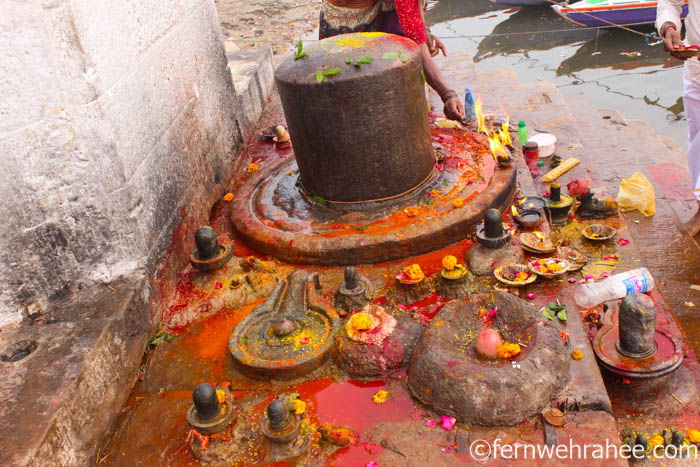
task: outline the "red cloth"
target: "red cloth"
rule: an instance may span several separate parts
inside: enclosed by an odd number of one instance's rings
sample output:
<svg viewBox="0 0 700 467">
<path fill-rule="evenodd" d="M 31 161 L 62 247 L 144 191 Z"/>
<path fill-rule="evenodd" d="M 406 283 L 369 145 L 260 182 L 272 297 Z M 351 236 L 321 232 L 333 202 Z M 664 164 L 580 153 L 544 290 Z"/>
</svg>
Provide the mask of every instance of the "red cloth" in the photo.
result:
<svg viewBox="0 0 700 467">
<path fill-rule="evenodd" d="M 421 17 L 418 0 L 394 0 L 395 5 L 398 18 L 405 37 L 409 38 L 418 44 L 426 43 L 426 37 L 424 23 Z"/>
</svg>

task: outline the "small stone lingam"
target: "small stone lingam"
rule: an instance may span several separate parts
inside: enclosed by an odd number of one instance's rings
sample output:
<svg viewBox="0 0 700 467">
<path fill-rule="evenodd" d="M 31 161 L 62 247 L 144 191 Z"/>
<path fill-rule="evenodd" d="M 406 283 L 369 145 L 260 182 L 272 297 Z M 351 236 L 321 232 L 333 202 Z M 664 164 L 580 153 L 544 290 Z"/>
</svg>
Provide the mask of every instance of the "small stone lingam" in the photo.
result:
<svg viewBox="0 0 700 467">
<path fill-rule="evenodd" d="M 210 226 L 203 226 L 198 228 L 195 234 L 195 238 L 196 248 L 190 256 L 190 261 L 193 267 L 202 271 L 209 271 L 219 268 L 228 262 L 232 257 L 234 246 L 233 242 L 229 245 L 220 245 L 215 231 Z"/>
<path fill-rule="evenodd" d="M 441 297 L 447 299 L 467 298 L 471 294 L 477 292 L 478 287 L 472 274 L 462 265 L 458 263 L 457 258 L 451 255 L 447 255 L 442 260 L 442 267 L 439 275 L 435 283 L 436 290 Z"/>
<path fill-rule="evenodd" d="M 483 221 L 476 229 L 477 244 L 472 247 L 467 251 L 466 260 L 470 271 L 477 276 L 484 276 L 491 275 L 494 269 L 505 264 L 524 263 L 524 256 L 522 250 L 511 243 L 511 233 L 503 228 L 502 214 L 496 209 L 489 209 Z"/>
<path fill-rule="evenodd" d="M 214 386 L 204 383 L 197 386 L 193 392 L 193 401 L 187 412 L 187 420 L 190 427 L 188 438 L 191 451 L 194 457 L 203 462 L 209 463 L 233 458 L 247 440 L 239 433 L 231 433 L 236 429 L 245 428 L 237 423 L 233 396 L 227 388 L 218 385 Z"/>
<path fill-rule="evenodd" d="M 316 274 L 311 275 L 305 271 L 298 270 L 293 272 L 276 286 L 271 295 L 236 326 L 229 339 L 229 349 L 238 368 L 246 375 L 257 378 L 267 378 L 286 379 L 299 377 L 321 365 L 334 342 L 332 336 L 339 325 L 339 319 L 337 313 L 321 301 L 317 292 L 319 288 Z"/>
<path fill-rule="evenodd" d="M 558 183 L 552 183 L 550 186 L 550 193 L 546 200 L 546 204 L 545 209 L 551 224 L 556 225 L 565 225 L 569 220 L 569 213 L 573 204 L 573 197 L 561 193 L 561 185 Z"/>
<path fill-rule="evenodd" d="M 606 324 L 597 333 L 592 344 L 593 350 L 600 365 L 607 370 L 626 379 L 626 384 L 610 384 L 609 378 L 605 378 L 608 392 L 616 405 L 639 412 L 670 411 L 677 414 L 688 404 L 693 404 L 697 396 L 697 390 L 695 381 L 688 369 L 681 365 L 683 360 L 682 335 L 674 335 L 674 328 L 669 326 L 657 327 L 655 304 L 649 296 L 644 294 L 632 294 L 622 300 L 619 311 L 606 320 Z"/>
<path fill-rule="evenodd" d="M 607 369 L 628 378 L 647 379 L 660 377 L 673 372 L 682 362 L 683 354 L 679 344 L 668 334 L 656 328 L 656 311 L 652 299 L 643 293 L 626 296 L 622 301 L 618 315 L 618 322 L 600 329 L 594 340 L 593 348 L 600 363 Z"/>
<path fill-rule="evenodd" d="M 358 310 L 362 308 L 371 301 L 367 279 L 360 275 L 354 267 L 348 265 L 344 272 L 344 280 L 336 292 L 334 298 L 334 305 L 340 315 L 345 316 L 349 311 Z"/>
<path fill-rule="evenodd" d="M 297 415 L 291 408 L 288 395 L 282 394 L 268 405 L 265 416 L 262 421 L 261 429 L 264 436 L 267 450 L 267 462 L 272 463 L 295 458 L 304 454 L 308 449 L 311 440 L 309 430 L 303 427 L 303 415 Z"/>
</svg>

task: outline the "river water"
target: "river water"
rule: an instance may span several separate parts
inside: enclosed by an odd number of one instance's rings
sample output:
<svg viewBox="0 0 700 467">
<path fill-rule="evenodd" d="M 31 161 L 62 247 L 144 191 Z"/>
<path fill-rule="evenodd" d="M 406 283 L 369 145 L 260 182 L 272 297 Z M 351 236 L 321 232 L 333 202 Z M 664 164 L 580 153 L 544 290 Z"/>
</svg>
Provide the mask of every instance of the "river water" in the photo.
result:
<svg viewBox="0 0 700 467">
<path fill-rule="evenodd" d="M 522 82 L 541 80 L 555 83 L 563 94 L 583 93 L 599 108 L 616 109 L 628 118 L 647 120 L 660 133 L 672 137 L 682 148 L 687 149 L 687 132 L 682 102 L 682 62 L 670 57 L 664 52 L 662 44 L 648 46 L 644 37 L 619 29 L 583 29 L 563 20 L 549 7 L 511 8 L 484 0 L 441 0 L 429 5 L 426 19 L 435 35 L 441 38 L 447 47 L 448 58 L 450 51 L 468 51 L 473 55 L 479 69 L 512 67 Z M 654 31 L 652 25 L 638 29 L 645 33 Z"/>
</svg>

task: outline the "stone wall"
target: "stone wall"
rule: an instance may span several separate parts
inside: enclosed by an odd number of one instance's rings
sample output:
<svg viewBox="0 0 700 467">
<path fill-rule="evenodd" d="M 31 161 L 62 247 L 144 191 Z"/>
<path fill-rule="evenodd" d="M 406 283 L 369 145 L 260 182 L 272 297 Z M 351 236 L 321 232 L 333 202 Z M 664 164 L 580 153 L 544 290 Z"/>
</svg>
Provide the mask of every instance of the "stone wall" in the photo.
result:
<svg viewBox="0 0 700 467">
<path fill-rule="evenodd" d="M 243 138 L 240 123 L 240 98 L 236 97 L 227 64 L 213 0 L 4 0 L 0 22 L 0 135 L 0 197 L 3 207 L 0 211 L 0 326 L 20 320 L 23 310 L 38 311 L 70 299 L 81 287 L 111 282 L 117 277 L 140 268 L 150 277 L 171 244 L 174 230 L 188 215 L 193 224 L 208 220 L 208 208 L 224 191 Z"/>
</svg>

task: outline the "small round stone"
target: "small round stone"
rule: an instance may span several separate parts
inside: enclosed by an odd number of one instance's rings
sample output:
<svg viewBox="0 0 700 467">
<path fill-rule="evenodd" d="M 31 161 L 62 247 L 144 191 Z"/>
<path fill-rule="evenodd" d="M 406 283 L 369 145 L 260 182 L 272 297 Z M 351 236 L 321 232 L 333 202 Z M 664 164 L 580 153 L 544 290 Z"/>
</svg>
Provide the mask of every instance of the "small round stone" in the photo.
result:
<svg viewBox="0 0 700 467">
<path fill-rule="evenodd" d="M 503 342 L 501 335 L 495 329 L 485 329 L 478 335 L 475 346 L 476 352 L 480 355 L 489 358 L 495 358 L 497 355 L 497 349 Z"/>
<path fill-rule="evenodd" d="M 274 430 L 282 429 L 286 424 L 289 413 L 287 405 L 283 401 L 276 399 L 269 404 L 267 408 L 267 416 L 270 423 L 270 427 Z"/>
<path fill-rule="evenodd" d="M 497 238 L 503 236 L 503 231 L 502 218 L 501 213 L 496 209 L 492 208 L 487 211 L 484 221 L 485 227 L 485 236 L 489 238 Z"/>
<path fill-rule="evenodd" d="M 197 254 L 200 260 L 209 260 L 215 258 L 220 255 L 220 250 L 216 233 L 210 226 L 203 226 L 198 228 L 195 234 L 195 241 L 197 249 Z"/>
<path fill-rule="evenodd" d="M 217 397 L 215 388 L 209 384 L 203 383 L 198 385 L 193 392 L 193 401 L 197 415 L 202 420 L 210 420 L 216 417 L 220 412 L 218 399 Z"/>
<path fill-rule="evenodd" d="M 276 336 L 281 337 L 288 335 L 297 329 L 297 325 L 292 321 L 286 318 L 285 318 L 275 324 L 274 332 Z"/>
</svg>

